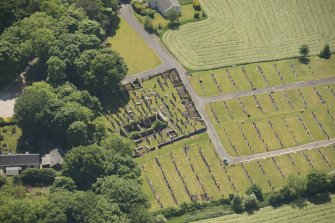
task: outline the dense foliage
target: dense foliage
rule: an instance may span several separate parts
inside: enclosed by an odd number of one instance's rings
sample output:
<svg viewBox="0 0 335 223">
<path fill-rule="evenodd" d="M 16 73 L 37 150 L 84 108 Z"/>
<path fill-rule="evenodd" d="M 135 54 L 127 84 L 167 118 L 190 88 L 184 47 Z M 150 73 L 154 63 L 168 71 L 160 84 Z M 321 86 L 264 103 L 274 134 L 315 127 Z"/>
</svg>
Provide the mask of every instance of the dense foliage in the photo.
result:
<svg viewBox="0 0 335 223">
<path fill-rule="evenodd" d="M 79 0 L 74 4 L 75 1 L 47 0 L 39 0 L 26 3 L 27 11 L 20 6 L 20 10 L 24 11 L 23 15 L 17 15 L 13 20 L 17 21 L 9 27 L 4 30 L 0 37 L 0 72 L 2 73 L 0 81 L 5 82 L 18 78 L 20 73 L 23 72 L 25 67 L 31 67 L 27 71 L 27 79 L 31 81 L 36 80 L 45 80 L 54 86 L 58 86 L 68 81 L 74 84 L 81 89 L 87 89 L 90 93 L 102 96 L 115 91 L 127 72 L 127 67 L 122 58 L 115 52 L 110 49 L 103 49 L 102 44 L 105 37 L 105 31 L 98 22 L 102 23 L 107 26 L 115 16 L 120 4 L 119 0 L 107 0 L 103 1 L 97 0 L 93 1 Z M 4 6 L 2 14 L 10 11 L 6 6 L 14 3 L 0 3 Z M 89 4 L 99 5 L 98 12 L 94 12 L 95 7 L 89 7 Z"/>
<path fill-rule="evenodd" d="M 18 176 L 24 185 L 37 186 L 46 186 L 50 185 L 54 182 L 56 175 L 56 171 L 52 169 L 39 169 L 29 168 L 25 170 Z"/>
<path fill-rule="evenodd" d="M 25 88 L 23 93 L 17 101 L 14 109 L 18 124 L 22 128 L 24 136 L 22 137 L 33 137 L 39 139 L 44 138 L 57 141 L 66 147 L 70 148 L 72 146 L 85 145 L 94 140 L 95 124 L 95 119 L 99 117 L 99 113 L 101 110 L 101 106 L 99 101 L 97 98 L 93 97 L 86 91 L 78 91 L 74 85 L 68 83 L 56 88 L 55 88 L 44 82 L 37 82 L 28 87 Z"/>
</svg>

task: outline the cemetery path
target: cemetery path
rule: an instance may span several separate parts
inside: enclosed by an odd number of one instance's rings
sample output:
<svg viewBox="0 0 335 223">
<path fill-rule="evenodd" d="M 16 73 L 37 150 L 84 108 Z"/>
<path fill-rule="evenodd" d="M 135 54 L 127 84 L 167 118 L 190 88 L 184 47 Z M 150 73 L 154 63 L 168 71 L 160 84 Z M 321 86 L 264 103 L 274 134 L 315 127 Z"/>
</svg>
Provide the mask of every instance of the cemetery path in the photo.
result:
<svg viewBox="0 0 335 223">
<path fill-rule="evenodd" d="M 287 154 L 301 151 L 315 148 L 320 147 L 324 147 L 330 145 L 335 144 L 335 138 L 330 138 L 332 139 L 322 141 L 314 142 L 297 146 L 289 148 L 262 153 L 255 154 L 237 157 L 233 159 L 230 163 L 235 164 L 243 162 L 247 162 L 249 161 L 262 159 L 276 156 L 283 155 Z"/>
<path fill-rule="evenodd" d="M 226 94 L 218 96 L 208 97 L 200 97 L 204 104 L 205 104 L 219 101 L 233 99 L 247 96 L 251 96 L 255 94 L 260 94 L 274 92 L 278 92 L 283 91 L 300 88 L 303 87 L 311 87 L 316 86 L 322 84 L 330 84 L 335 83 L 335 77 L 331 77 L 331 78 L 316 80 L 307 81 L 291 83 L 283 85 L 271 87 L 269 87 L 253 90 L 245 91 L 241 91 L 234 93 Z"/>
<path fill-rule="evenodd" d="M 145 42 L 158 54 L 162 61 L 162 65 L 160 67 L 141 73 L 125 77 L 125 81 L 130 81 L 136 79 L 136 78 L 140 79 L 152 75 L 161 71 L 162 72 L 172 68 L 175 68 L 178 72 L 195 105 L 203 119 L 207 127 L 207 132 L 216 151 L 221 158 L 221 159 L 225 158 L 230 161 L 234 158 L 228 154 L 223 145 L 210 119 L 205 110 L 205 105 L 202 99 L 197 95 L 189 81 L 187 77 L 187 72 L 184 68 L 174 57 L 160 41 L 156 36 L 148 34 L 144 29 L 142 23 L 141 25 L 134 16 L 134 12 L 130 4 L 122 5 L 122 7 L 120 10 L 120 16 L 124 18 L 133 28 L 138 34 L 142 36 Z"/>
<path fill-rule="evenodd" d="M 159 57 L 161 61 L 161 65 L 157 67 L 137 74 L 126 76 L 125 81 L 129 81 L 133 80 L 137 78 L 139 79 L 144 78 L 150 75 L 153 75 L 157 73 L 161 73 L 165 71 L 173 68 L 173 59 L 172 61 L 170 55 L 166 54 L 166 53 L 162 44 L 157 38 L 155 35 L 152 35 L 148 33 L 143 29 L 143 25 L 139 23 L 136 19 L 134 15 L 134 12 L 131 5 L 129 4 L 123 4 L 119 12 L 120 16 L 125 19 L 126 22 L 142 37 L 145 42 Z"/>
<path fill-rule="evenodd" d="M 234 164 L 244 162 L 282 155 L 294 152 L 335 144 L 335 138 L 328 140 L 310 143 L 289 148 L 262 153 L 254 154 L 246 156 L 233 157 L 227 153 L 210 119 L 205 110 L 206 103 L 236 98 L 246 96 L 251 96 L 254 94 L 269 93 L 273 91 L 275 92 L 282 91 L 304 87 L 315 86 L 321 84 L 326 84 L 335 83 L 335 77 L 326 79 L 300 82 L 292 83 L 279 86 L 265 88 L 247 91 L 244 91 L 228 94 L 212 97 L 201 97 L 197 95 L 187 77 L 187 72 L 184 68 L 174 57 L 160 41 L 155 35 L 150 35 L 143 29 L 143 25 L 133 16 L 134 12 L 131 6 L 128 4 L 121 7 L 120 12 L 120 16 L 124 18 L 155 52 L 160 57 L 162 64 L 155 68 L 138 74 L 127 76 L 124 80 L 130 81 L 147 77 L 154 74 L 163 72 L 170 69 L 175 68 L 178 72 L 193 101 L 204 121 L 207 127 L 207 132 L 216 151 L 221 159 L 226 158 L 230 164 Z"/>
</svg>

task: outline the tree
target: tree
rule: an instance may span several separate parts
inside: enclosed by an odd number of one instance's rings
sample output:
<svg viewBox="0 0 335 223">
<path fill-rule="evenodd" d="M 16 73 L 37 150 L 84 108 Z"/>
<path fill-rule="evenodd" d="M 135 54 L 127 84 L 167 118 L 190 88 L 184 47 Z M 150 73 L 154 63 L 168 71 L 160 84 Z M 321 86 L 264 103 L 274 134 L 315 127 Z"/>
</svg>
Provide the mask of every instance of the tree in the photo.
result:
<svg viewBox="0 0 335 223">
<path fill-rule="evenodd" d="M 243 212 L 243 201 L 241 197 L 237 194 L 233 195 L 233 197 L 231 201 L 231 208 L 235 211 L 233 212 L 239 213 Z"/>
<path fill-rule="evenodd" d="M 260 207 L 259 202 L 256 196 L 254 195 L 256 194 L 251 194 L 247 196 L 244 199 L 244 207 L 246 211 L 251 212 L 256 211 L 254 210 L 259 210 Z"/>
<path fill-rule="evenodd" d="M 318 171 L 314 170 L 308 174 L 306 180 L 306 192 L 310 194 L 318 194 L 326 192 L 328 188 L 329 184 L 329 179 L 327 174 L 321 171 Z"/>
<path fill-rule="evenodd" d="M 171 25 L 172 25 L 179 22 L 179 18 L 180 14 L 177 10 L 172 9 L 170 10 L 169 10 L 166 16 L 166 17 L 169 21 Z"/>
<path fill-rule="evenodd" d="M 304 44 L 299 48 L 299 52 L 301 55 L 300 59 L 299 57 L 300 62 L 304 64 L 308 64 L 309 63 L 309 59 L 307 58 L 309 54 L 310 51 L 308 45 Z"/>
<path fill-rule="evenodd" d="M 263 199 L 263 194 L 262 189 L 257 185 L 253 184 L 246 190 L 246 194 L 249 195 L 254 194 L 256 196 L 258 200 L 262 201 Z"/>
<path fill-rule="evenodd" d="M 22 182 L 24 185 L 37 186 L 47 186 L 51 185 L 54 181 L 56 176 L 56 171 L 52 169 L 39 169 L 29 168 L 25 170 L 20 174 L 20 178 Z"/>
<path fill-rule="evenodd" d="M 101 194 L 110 199 L 117 204 L 124 213 L 130 213 L 131 209 L 134 208 L 142 207 L 146 208 L 150 207 L 149 201 L 142 191 L 141 186 L 137 180 L 127 179 L 121 178 L 117 176 L 108 176 L 103 178 L 98 179 L 96 183 L 93 186 L 93 191 L 97 194 Z"/>
<path fill-rule="evenodd" d="M 88 189 L 92 184 L 96 182 L 97 178 L 105 176 L 105 172 L 107 156 L 106 151 L 102 148 L 95 145 L 91 145 L 86 147 L 84 146 L 77 147 L 68 152 L 64 159 L 63 168 L 63 175 L 72 178 L 76 184 L 79 189 Z"/>
<path fill-rule="evenodd" d="M 166 223 L 167 221 L 167 219 L 162 215 L 158 215 L 156 216 L 155 217 L 155 223 Z"/>
<path fill-rule="evenodd" d="M 304 176 L 296 174 L 292 174 L 288 176 L 286 184 L 288 187 L 293 189 L 295 193 L 298 197 L 304 194 L 306 190 L 306 178 Z"/>
<path fill-rule="evenodd" d="M 72 191 L 76 190 L 76 186 L 74 181 L 71 178 L 62 176 L 55 179 L 55 181 L 50 190 L 51 193 L 62 190 L 68 191 Z"/>
<path fill-rule="evenodd" d="M 139 166 L 135 160 L 131 157 L 127 155 L 123 156 L 119 154 L 112 155 L 114 156 L 108 158 L 108 163 L 106 169 L 106 173 L 109 175 L 116 175 L 120 177 L 122 177 L 126 179 L 137 179 L 140 177 L 141 173 Z"/>
<path fill-rule="evenodd" d="M 135 143 L 131 140 L 127 138 L 121 136 L 117 134 L 113 134 L 109 135 L 101 141 L 101 146 L 106 149 L 112 151 L 113 153 L 117 153 L 122 155 L 123 156 L 127 155 L 132 156 L 134 155 L 134 150 L 136 147 Z"/>
<path fill-rule="evenodd" d="M 320 51 L 319 57 L 326 59 L 329 59 L 331 56 L 331 52 L 329 44 L 326 44 L 321 52 Z"/>
<path fill-rule="evenodd" d="M 70 147 L 74 147 L 82 145 L 87 145 L 88 141 L 88 128 L 84 121 L 76 121 L 72 123 L 67 130 L 67 143 Z"/>
<path fill-rule="evenodd" d="M 65 72 L 66 66 L 65 62 L 59 59 L 58 57 L 54 56 L 52 57 L 50 57 L 47 62 L 48 67 L 47 82 L 48 82 L 54 86 L 57 86 L 61 84 L 67 79 L 66 76 Z"/>
<path fill-rule="evenodd" d="M 299 53 L 300 53 L 302 57 L 307 57 L 310 51 L 308 45 L 307 44 L 303 44 L 299 49 Z"/>
</svg>

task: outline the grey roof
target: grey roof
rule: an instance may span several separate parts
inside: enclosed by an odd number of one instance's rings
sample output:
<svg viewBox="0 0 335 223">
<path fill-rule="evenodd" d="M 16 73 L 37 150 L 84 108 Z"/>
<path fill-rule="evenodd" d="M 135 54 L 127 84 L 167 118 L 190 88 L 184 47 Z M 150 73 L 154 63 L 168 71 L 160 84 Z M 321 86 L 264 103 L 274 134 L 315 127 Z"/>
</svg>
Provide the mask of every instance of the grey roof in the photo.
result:
<svg viewBox="0 0 335 223">
<path fill-rule="evenodd" d="M 0 155 L 0 167 L 9 166 L 18 166 L 39 165 L 39 154 L 12 154 L 10 155 Z"/>
<path fill-rule="evenodd" d="M 42 157 L 42 165 L 50 165 L 51 167 L 57 164 L 62 164 L 64 159 L 63 160 L 64 152 L 58 149 L 54 149 L 49 152 L 49 153 Z"/>
<path fill-rule="evenodd" d="M 176 0 L 156 0 L 158 5 L 159 5 L 162 10 L 166 11 L 172 7 L 173 5 L 180 6 L 179 2 Z"/>
</svg>

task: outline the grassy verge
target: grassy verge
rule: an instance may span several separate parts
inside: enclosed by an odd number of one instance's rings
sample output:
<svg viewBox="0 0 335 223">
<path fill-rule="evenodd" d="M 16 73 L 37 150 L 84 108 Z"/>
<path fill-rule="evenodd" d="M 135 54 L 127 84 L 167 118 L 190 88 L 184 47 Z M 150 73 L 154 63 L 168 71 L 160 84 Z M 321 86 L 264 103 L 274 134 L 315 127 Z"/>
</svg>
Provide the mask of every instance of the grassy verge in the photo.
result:
<svg viewBox="0 0 335 223">
<path fill-rule="evenodd" d="M 130 26 L 125 20 L 121 18 L 119 26 L 114 36 L 108 38 L 108 42 L 114 50 L 118 52 L 124 59 L 128 66 L 129 72 L 130 75 L 142 72 L 158 66 L 162 63 L 161 62 L 157 55 L 152 50 L 144 41 Z"/>
</svg>

